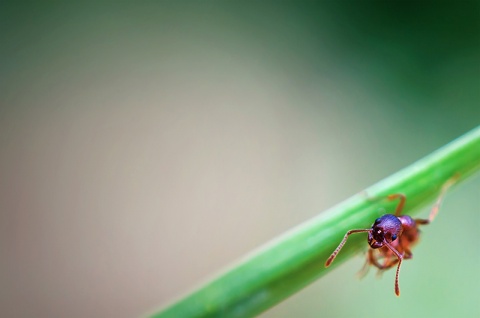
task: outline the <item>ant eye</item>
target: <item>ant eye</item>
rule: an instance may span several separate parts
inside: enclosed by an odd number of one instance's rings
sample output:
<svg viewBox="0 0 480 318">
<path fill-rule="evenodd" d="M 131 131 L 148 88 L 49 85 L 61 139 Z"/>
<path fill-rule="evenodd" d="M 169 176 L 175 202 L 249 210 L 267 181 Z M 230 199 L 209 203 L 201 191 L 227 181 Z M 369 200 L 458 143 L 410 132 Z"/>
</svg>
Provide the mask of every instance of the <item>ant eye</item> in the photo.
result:
<svg viewBox="0 0 480 318">
<path fill-rule="evenodd" d="M 391 241 L 395 241 L 397 239 L 397 235 L 395 234 L 393 234 L 391 239 L 393 240 Z"/>
</svg>

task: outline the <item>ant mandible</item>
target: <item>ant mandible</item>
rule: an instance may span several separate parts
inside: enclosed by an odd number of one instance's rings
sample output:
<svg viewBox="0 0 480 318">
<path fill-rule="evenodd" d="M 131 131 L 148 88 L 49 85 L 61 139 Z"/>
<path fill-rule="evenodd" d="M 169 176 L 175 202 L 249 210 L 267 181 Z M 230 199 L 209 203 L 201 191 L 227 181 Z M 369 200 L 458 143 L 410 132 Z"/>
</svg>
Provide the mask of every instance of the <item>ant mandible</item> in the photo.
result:
<svg viewBox="0 0 480 318">
<path fill-rule="evenodd" d="M 367 254 L 366 266 L 371 265 L 375 266 L 381 271 L 386 270 L 397 265 L 395 280 L 395 295 L 400 296 L 399 281 L 399 275 L 401 264 L 404 259 L 411 259 L 413 255 L 410 248 L 418 241 L 420 232 L 417 225 L 426 225 L 433 221 L 438 211 L 444 195 L 446 191 L 455 181 L 458 177 L 455 177 L 446 182 L 442 188 L 439 196 L 431 211 L 428 219 L 413 219 L 407 215 L 400 215 L 405 204 L 406 196 L 400 193 L 388 195 L 387 198 L 389 201 L 398 199 L 399 202 L 395 210 L 395 214 L 386 214 L 376 220 L 370 229 L 356 229 L 348 231 L 339 245 L 327 260 L 324 267 L 329 267 L 345 244 L 348 238 L 351 234 L 368 232 L 368 242 L 371 248 Z M 374 249 L 378 249 L 379 252 L 377 258 L 374 254 Z M 381 257 L 384 259 L 383 264 L 378 261 Z"/>
</svg>

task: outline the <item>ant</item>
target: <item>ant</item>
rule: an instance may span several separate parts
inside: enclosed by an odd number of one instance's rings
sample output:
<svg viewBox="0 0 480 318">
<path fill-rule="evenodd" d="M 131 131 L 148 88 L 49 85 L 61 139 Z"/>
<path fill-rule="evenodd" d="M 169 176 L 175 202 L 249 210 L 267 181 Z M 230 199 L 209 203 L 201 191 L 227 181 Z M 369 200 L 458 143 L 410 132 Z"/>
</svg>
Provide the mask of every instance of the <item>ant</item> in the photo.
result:
<svg viewBox="0 0 480 318">
<path fill-rule="evenodd" d="M 348 238 L 351 234 L 368 232 L 368 242 L 371 248 L 368 250 L 366 262 L 364 268 L 368 268 L 368 265 L 372 265 L 378 268 L 380 272 L 397 265 L 395 280 L 395 295 L 400 296 L 399 281 L 399 275 L 401 264 L 404 259 L 411 259 L 413 255 L 410 248 L 418 241 L 420 232 L 418 228 L 419 225 L 426 225 L 432 222 L 438 212 L 441 203 L 446 191 L 456 180 L 457 175 L 446 182 L 442 188 L 440 194 L 431 211 L 428 219 L 413 219 L 407 215 L 400 215 L 406 201 L 406 196 L 400 193 L 388 195 L 387 198 L 390 201 L 398 199 L 399 201 L 394 214 L 386 214 L 379 218 L 377 218 L 370 229 L 356 229 L 350 230 L 345 234 L 344 238 L 325 263 L 325 267 L 329 267 L 345 244 Z M 379 255 L 375 256 L 374 249 L 377 249 Z M 384 259 L 383 264 L 379 262 L 380 257 Z"/>
</svg>

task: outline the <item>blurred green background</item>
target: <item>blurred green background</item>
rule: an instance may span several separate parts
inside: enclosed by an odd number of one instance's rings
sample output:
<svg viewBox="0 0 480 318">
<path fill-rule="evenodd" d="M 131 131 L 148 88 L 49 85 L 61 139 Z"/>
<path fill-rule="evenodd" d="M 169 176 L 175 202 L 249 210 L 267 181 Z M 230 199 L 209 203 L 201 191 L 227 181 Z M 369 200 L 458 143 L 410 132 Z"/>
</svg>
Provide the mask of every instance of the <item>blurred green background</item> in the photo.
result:
<svg viewBox="0 0 480 318">
<path fill-rule="evenodd" d="M 210 2 L 162 1 L 132 5 L 113 3 L 106 4 L 0 3 L 0 308 L 3 317 L 137 317 L 166 304 L 205 281 L 253 249 L 420 158 L 480 124 L 480 1 L 426 2 L 344 2 Z M 264 314 L 263 317 L 478 317 L 480 313 L 480 253 L 477 235 L 480 224 L 480 178 L 476 176 L 449 193 L 437 219 L 423 231 L 422 243 L 414 249 L 414 259 L 403 264 L 401 278 L 402 297 L 393 296 L 394 270 L 377 279 L 372 271 L 361 281 L 354 276 L 364 262 L 362 254 Z"/>
</svg>

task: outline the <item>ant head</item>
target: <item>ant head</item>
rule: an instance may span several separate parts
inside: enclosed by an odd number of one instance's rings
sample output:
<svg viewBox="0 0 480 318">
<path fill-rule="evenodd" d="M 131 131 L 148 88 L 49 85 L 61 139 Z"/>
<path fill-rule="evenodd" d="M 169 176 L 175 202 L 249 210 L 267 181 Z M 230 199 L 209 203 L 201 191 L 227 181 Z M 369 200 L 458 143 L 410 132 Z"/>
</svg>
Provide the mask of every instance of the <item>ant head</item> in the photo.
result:
<svg viewBox="0 0 480 318">
<path fill-rule="evenodd" d="M 384 246 L 385 242 L 390 243 L 394 241 L 401 235 L 403 230 L 401 221 L 394 215 L 390 214 L 386 214 L 376 220 L 372 227 L 371 231 L 369 232 L 368 241 L 372 248 L 379 248 Z"/>
</svg>

